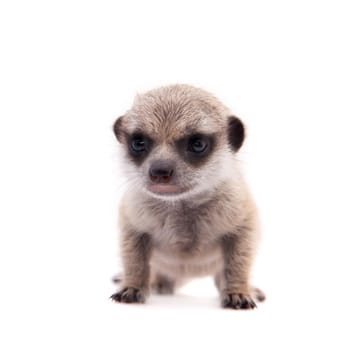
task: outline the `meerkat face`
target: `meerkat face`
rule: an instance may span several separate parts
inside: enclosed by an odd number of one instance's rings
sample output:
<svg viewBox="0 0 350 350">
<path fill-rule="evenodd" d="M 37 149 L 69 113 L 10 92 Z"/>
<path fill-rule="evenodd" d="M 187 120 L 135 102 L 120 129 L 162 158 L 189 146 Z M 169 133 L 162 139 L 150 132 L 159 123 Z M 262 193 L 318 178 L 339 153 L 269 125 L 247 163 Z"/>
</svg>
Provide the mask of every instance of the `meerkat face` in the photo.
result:
<svg viewBox="0 0 350 350">
<path fill-rule="evenodd" d="M 175 85 L 154 90 L 137 97 L 132 108 L 115 122 L 114 131 L 117 138 L 123 145 L 125 152 L 125 162 L 128 178 L 138 188 L 144 190 L 151 196 L 163 199 L 175 199 L 212 190 L 222 181 L 234 175 L 234 153 L 241 147 L 244 137 L 244 126 L 238 118 L 230 115 L 229 111 L 216 98 L 202 90 L 185 85 Z"/>
</svg>

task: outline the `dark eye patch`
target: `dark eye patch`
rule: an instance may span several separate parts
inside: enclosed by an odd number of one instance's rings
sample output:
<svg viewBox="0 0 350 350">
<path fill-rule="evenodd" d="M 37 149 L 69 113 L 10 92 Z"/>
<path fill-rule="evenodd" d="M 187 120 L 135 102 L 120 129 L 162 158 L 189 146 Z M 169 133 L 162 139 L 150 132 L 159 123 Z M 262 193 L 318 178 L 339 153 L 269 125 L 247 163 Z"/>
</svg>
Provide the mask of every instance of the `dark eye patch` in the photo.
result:
<svg viewBox="0 0 350 350">
<path fill-rule="evenodd" d="M 205 162 L 208 158 L 212 151 L 215 145 L 215 135 L 193 134 L 180 139 L 176 141 L 176 147 L 179 154 L 183 157 L 185 161 L 193 165 L 197 165 L 199 166 Z"/>
<path fill-rule="evenodd" d="M 146 158 L 150 151 L 152 147 L 153 143 L 152 139 L 145 135 L 141 133 L 135 133 L 130 135 L 126 135 L 129 154 L 133 161 L 134 160 L 137 164 L 141 164 L 145 158 Z"/>
</svg>

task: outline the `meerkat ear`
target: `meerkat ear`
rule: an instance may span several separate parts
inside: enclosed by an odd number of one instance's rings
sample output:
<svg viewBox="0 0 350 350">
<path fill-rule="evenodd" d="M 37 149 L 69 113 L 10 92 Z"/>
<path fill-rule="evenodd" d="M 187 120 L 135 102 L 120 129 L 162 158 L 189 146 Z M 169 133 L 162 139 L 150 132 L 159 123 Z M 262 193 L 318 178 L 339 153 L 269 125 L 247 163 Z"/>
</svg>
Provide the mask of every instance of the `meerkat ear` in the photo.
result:
<svg viewBox="0 0 350 350">
<path fill-rule="evenodd" d="M 122 127 L 123 121 L 123 116 L 122 116 L 118 118 L 113 125 L 113 130 L 115 135 L 119 142 L 122 142 L 123 140 L 123 131 Z"/>
<path fill-rule="evenodd" d="M 245 137 L 245 131 L 244 126 L 240 119 L 235 116 L 231 116 L 229 117 L 228 126 L 228 140 L 231 147 L 236 151 L 238 151 L 242 145 Z"/>
</svg>

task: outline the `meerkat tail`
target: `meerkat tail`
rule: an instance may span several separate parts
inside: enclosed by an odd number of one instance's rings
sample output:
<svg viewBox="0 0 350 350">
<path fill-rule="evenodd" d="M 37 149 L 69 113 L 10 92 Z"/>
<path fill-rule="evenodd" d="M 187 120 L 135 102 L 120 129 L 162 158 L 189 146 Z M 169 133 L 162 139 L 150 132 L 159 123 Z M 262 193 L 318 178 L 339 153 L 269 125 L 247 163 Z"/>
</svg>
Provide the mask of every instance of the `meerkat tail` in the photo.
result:
<svg viewBox="0 0 350 350">
<path fill-rule="evenodd" d="M 254 287 L 253 286 L 252 291 L 253 296 L 257 301 L 262 302 L 266 300 L 266 296 L 264 292 L 261 289 Z"/>
<path fill-rule="evenodd" d="M 112 282 L 116 284 L 120 284 L 122 281 L 122 275 L 120 274 L 116 274 L 116 275 L 112 277 Z"/>
</svg>

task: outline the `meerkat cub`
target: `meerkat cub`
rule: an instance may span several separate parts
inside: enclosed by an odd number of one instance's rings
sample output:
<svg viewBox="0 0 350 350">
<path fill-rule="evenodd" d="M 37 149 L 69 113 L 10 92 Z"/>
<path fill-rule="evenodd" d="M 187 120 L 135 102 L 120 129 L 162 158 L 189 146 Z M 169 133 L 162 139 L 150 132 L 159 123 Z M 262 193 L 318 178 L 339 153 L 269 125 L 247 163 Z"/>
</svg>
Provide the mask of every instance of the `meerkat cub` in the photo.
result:
<svg viewBox="0 0 350 350">
<path fill-rule="evenodd" d="M 114 301 L 126 303 L 143 303 L 152 289 L 160 294 L 173 293 L 174 289 L 189 278 L 212 275 L 219 291 L 222 307 L 236 309 L 251 309 L 256 307 L 255 300 L 261 301 L 265 298 L 263 292 L 250 286 L 249 277 L 259 235 L 256 208 L 242 176 L 236 155 L 243 143 L 245 134 L 242 122 L 236 117 L 215 97 L 201 89 L 186 85 L 172 85 L 153 90 L 136 97 L 133 107 L 114 123 L 114 133 L 123 146 L 125 158 L 125 169 L 130 183 L 120 205 L 120 224 L 122 260 L 124 269 L 121 290 L 111 296 Z"/>
</svg>

